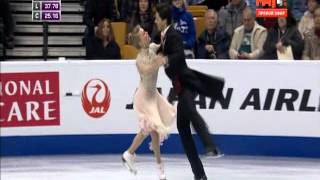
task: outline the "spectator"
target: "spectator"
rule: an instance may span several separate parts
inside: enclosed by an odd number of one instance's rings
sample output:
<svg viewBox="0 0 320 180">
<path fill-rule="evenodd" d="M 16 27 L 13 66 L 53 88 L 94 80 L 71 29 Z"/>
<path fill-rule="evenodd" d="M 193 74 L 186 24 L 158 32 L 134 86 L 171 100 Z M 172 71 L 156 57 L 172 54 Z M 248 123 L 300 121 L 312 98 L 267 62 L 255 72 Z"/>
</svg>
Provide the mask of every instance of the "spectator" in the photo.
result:
<svg viewBox="0 0 320 180">
<path fill-rule="evenodd" d="M 242 25 L 242 18 L 244 9 L 248 6 L 244 0 L 231 0 L 229 4 L 220 10 L 218 16 L 219 14 L 219 21 L 220 25 L 224 27 L 230 36 L 232 37 L 234 30 L 241 25 Z"/>
<path fill-rule="evenodd" d="M 92 39 L 92 46 L 89 47 L 87 53 L 87 59 L 121 59 L 120 50 L 120 49 L 117 43 L 115 42 L 114 37 L 113 28 L 112 30 L 111 21 L 105 18 L 100 21 L 100 22 L 97 27 L 96 35 L 94 39 Z"/>
<path fill-rule="evenodd" d="M 320 0 L 307 0 L 308 9 L 309 10 L 305 12 L 304 15 L 301 20 L 299 24 L 298 28 L 303 38 L 304 38 L 304 35 L 309 31 L 313 29 L 314 23 L 314 15 L 315 9 L 319 6 L 319 2 L 316 1 L 320 1 Z"/>
<path fill-rule="evenodd" d="M 252 11 L 248 6 L 244 11 L 243 14 L 243 25 L 242 25 L 236 29 L 235 29 L 231 44 L 229 51 L 230 58 L 233 59 L 257 59 L 262 55 L 263 51 L 262 47 L 267 35 L 267 33 L 266 29 L 257 23 L 256 23 L 254 15 Z"/>
<path fill-rule="evenodd" d="M 320 16 L 319 16 L 314 19 L 314 28 L 306 34 L 305 39 L 305 47 L 303 53 L 303 59 L 306 60 L 320 60 Z M 320 8 L 318 8 L 319 9 L 320 11 Z"/>
<path fill-rule="evenodd" d="M 295 20 L 292 16 L 290 12 L 289 12 L 287 18 L 278 18 L 277 22 L 273 28 L 269 30 L 268 34 L 267 39 L 263 46 L 264 52 L 262 59 L 278 59 L 277 52 L 277 50 L 281 52 L 284 52 L 284 48 L 290 46 L 291 46 L 294 59 L 301 59 L 304 45 L 304 42 L 299 31 L 298 31 Z"/>
<path fill-rule="evenodd" d="M 152 10 L 152 1 L 150 0 L 138 0 L 138 5 L 137 9 L 133 15 L 130 22 L 128 30 L 131 32 L 135 26 L 139 24 L 145 31 L 147 31 L 150 36 L 150 37 L 154 38 L 157 32 L 157 29 L 155 25 L 154 24 L 154 18 Z"/>
<path fill-rule="evenodd" d="M 95 29 L 96 29 L 98 24 L 103 18 L 107 18 L 113 21 L 114 20 L 115 20 L 117 16 L 115 7 L 114 0 L 88 0 L 87 4 L 86 5 L 84 17 L 84 21 L 88 29 L 88 33 L 92 35 L 94 35 Z"/>
<path fill-rule="evenodd" d="M 122 0 L 120 15 L 120 18 L 121 20 L 129 23 L 130 22 L 130 18 L 134 13 L 135 10 L 138 9 L 138 0 Z"/>
<path fill-rule="evenodd" d="M 87 0 L 86 6 L 85 8 L 84 21 L 86 25 L 85 36 L 85 43 L 87 54 L 90 48 L 91 50 L 93 45 L 93 43 L 95 38 L 95 34 L 96 32 L 98 27 L 98 23 L 103 19 L 105 18 L 113 20 L 116 18 L 116 13 L 115 9 L 114 0 Z"/>
<path fill-rule="evenodd" d="M 173 10 L 173 25 L 174 29 L 178 31 L 181 35 L 183 39 L 184 51 L 186 59 L 187 58 L 195 58 L 194 52 L 194 48 L 196 44 L 196 38 L 195 25 L 193 20 L 193 16 L 188 12 L 186 10 L 186 6 L 184 0 L 172 0 Z"/>
<path fill-rule="evenodd" d="M 296 22 L 299 22 L 304 14 L 307 10 L 306 0 L 291 0 L 291 1 L 289 0 L 289 5 L 288 3 L 289 7 L 288 6 L 290 12 L 291 11 L 294 18 Z"/>
<path fill-rule="evenodd" d="M 12 49 L 14 46 L 14 33 L 15 23 L 12 16 L 11 12 L 11 8 L 9 2 L 9 0 L 0 0 L 0 18 L 2 18 L 3 24 L 4 25 L 3 29 L 4 30 L 0 29 L 0 39 L 6 48 Z"/>
<path fill-rule="evenodd" d="M 227 59 L 229 58 L 228 53 L 228 51 L 230 43 L 230 38 L 229 36 L 223 27 L 219 26 L 218 25 L 218 16 L 215 10 L 210 9 L 205 13 L 204 17 L 205 23 L 205 28 L 204 32 L 201 33 L 198 39 L 198 47 L 197 45 L 198 51 L 198 58 L 203 59 Z"/>
</svg>

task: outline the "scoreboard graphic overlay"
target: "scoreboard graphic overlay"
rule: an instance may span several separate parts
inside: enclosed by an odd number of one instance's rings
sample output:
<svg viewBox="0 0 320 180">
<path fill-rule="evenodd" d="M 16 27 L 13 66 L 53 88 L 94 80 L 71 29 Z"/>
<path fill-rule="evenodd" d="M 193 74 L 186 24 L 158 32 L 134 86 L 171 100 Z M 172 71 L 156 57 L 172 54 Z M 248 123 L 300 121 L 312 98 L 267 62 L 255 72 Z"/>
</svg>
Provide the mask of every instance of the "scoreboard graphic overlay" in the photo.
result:
<svg viewBox="0 0 320 180">
<path fill-rule="evenodd" d="M 33 21 L 38 21 L 53 22 L 57 22 L 61 21 L 61 0 L 32 0 L 32 17 Z"/>
</svg>

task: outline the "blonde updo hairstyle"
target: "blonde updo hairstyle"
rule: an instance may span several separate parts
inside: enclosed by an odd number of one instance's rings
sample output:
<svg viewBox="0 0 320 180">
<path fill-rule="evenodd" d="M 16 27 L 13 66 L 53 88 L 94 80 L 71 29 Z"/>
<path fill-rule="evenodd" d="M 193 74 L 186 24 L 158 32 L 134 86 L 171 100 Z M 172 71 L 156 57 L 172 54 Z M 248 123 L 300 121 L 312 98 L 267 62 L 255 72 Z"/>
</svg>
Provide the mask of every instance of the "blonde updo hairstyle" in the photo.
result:
<svg viewBox="0 0 320 180">
<path fill-rule="evenodd" d="M 139 35 L 141 27 L 140 25 L 136 25 L 133 29 L 131 33 L 129 33 L 128 40 L 129 44 L 134 46 L 136 49 L 140 50 L 142 47 L 140 41 L 141 41 L 140 38 L 140 33 Z"/>
</svg>

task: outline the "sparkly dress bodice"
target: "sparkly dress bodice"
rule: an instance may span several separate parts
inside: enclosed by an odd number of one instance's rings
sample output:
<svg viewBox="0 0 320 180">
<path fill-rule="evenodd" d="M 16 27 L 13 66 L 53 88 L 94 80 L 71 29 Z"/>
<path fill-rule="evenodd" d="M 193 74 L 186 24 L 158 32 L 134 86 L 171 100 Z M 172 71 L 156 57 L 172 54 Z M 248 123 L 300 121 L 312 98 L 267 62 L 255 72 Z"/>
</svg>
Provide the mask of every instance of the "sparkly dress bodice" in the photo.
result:
<svg viewBox="0 0 320 180">
<path fill-rule="evenodd" d="M 158 67 L 153 63 L 157 63 L 155 61 L 156 51 L 156 47 L 155 47 L 151 45 L 150 46 L 148 49 L 142 49 L 139 53 L 137 57 L 137 61 L 145 65 L 149 65 L 153 67 L 151 71 L 147 73 L 139 72 L 140 74 L 141 81 L 140 81 L 143 87 L 147 90 L 156 90 L 156 86 L 158 74 L 159 67 Z M 137 63 L 137 66 L 139 66 L 139 63 Z M 139 70 L 139 67 L 138 68 Z"/>
</svg>

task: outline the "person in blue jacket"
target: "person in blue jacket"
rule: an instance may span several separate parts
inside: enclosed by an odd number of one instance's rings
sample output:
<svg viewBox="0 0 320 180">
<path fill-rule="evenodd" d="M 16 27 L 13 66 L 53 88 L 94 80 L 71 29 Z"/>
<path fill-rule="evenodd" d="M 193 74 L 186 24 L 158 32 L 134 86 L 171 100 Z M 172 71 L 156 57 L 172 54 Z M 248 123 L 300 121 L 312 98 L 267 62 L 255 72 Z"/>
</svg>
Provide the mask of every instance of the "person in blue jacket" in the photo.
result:
<svg viewBox="0 0 320 180">
<path fill-rule="evenodd" d="M 172 0 L 173 18 L 173 26 L 176 31 L 178 31 L 181 36 L 182 36 L 184 48 L 184 53 L 186 58 L 195 58 L 194 51 L 196 40 L 196 36 L 195 25 L 194 23 L 192 14 L 186 11 L 186 5 L 184 0 Z"/>
</svg>

